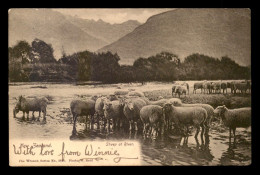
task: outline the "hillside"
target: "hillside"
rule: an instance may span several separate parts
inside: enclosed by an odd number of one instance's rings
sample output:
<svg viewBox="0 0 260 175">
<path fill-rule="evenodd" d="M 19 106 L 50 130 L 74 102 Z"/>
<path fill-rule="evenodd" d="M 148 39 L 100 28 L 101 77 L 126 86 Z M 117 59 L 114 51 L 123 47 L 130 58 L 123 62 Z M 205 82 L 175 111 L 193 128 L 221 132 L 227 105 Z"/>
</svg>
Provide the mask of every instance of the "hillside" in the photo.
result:
<svg viewBox="0 0 260 175">
<path fill-rule="evenodd" d="M 251 38 L 250 27 L 251 23 L 250 10 L 246 9 L 178 9 L 152 16 L 144 24 L 139 26 L 132 32 L 123 37 L 117 41 L 98 50 L 98 52 L 108 51 L 117 52 L 121 59 L 120 64 L 132 64 L 134 60 L 140 57 L 147 57 L 163 51 L 171 52 L 177 54 L 182 59 L 193 53 L 199 53 L 219 58 L 226 55 L 235 60 L 238 64 L 245 65 L 249 65 L 251 58 Z"/>
<path fill-rule="evenodd" d="M 9 12 L 9 44 L 7 45 L 11 46 L 15 45 L 19 40 L 25 40 L 30 43 L 36 38 L 40 39 L 53 46 L 54 50 L 54 55 L 57 60 L 62 56 L 62 47 L 66 54 L 71 54 L 76 52 L 85 50 L 94 51 L 122 37 L 131 31 L 140 24 L 136 21 L 128 21 L 124 23 L 111 25 L 102 21 L 85 20 L 78 18 L 70 16 L 66 16 L 56 11 L 49 9 L 12 9 Z"/>
</svg>

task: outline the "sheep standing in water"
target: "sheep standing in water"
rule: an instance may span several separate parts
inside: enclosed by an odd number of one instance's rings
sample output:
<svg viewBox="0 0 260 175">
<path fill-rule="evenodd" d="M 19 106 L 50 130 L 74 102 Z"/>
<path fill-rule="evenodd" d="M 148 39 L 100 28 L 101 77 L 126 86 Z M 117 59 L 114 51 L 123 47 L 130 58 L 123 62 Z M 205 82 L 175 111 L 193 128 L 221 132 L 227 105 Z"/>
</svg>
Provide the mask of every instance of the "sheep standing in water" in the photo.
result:
<svg viewBox="0 0 260 175">
<path fill-rule="evenodd" d="M 33 111 L 33 120 L 34 118 L 34 113 L 35 111 L 39 111 L 39 113 L 38 122 L 40 119 L 40 115 L 42 111 L 43 113 L 43 121 L 46 121 L 46 111 L 48 100 L 46 97 L 38 98 L 37 97 L 32 99 L 24 98 L 23 96 L 19 96 L 18 101 L 13 111 L 14 117 L 15 118 L 17 113 L 20 111 L 24 112 L 23 113 L 23 121 L 25 118 L 25 113 L 27 113 L 27 120 L 29 120 L 29 111 Z"/>
<path fill-rule="evenodd" d="M 95 103 L 95 108 L 94 106 L 95 110 L 95 115 L 97 123 L 97 129 L 100 129 L 100 122 L 103 120 L 104 116 L 104 108 L 103 110 L 104 106 L 104 101 L 108 98 L 104 97 L 101 97 L 97 98 L 97 99 Z"/>
<path fill-rule="evenodd" d="M 211 105 L 207 104 L 198 103 L 192 104 L 186 104 L 182 103 L 182 104 L 177 103 L 173 103 L 174 106 L 187 107 L 200 107 L 204 108 L 207 112 L 207 117 L 205 125 L 208 132 L 210 125 L 211 127 L 212 120 L 214 116 L 214 109 Z"/>
<path fill-rule="evenodd" d="M 145 101 L 143 99 L 139 98 L 135 98 L 133 99 L 125 99 L 124 101 L 124 105 L 123 112 L 129 122 L 129 130 L 131 131 L 133 128 L 133 123 L 135 128 L 136 132 L 138 130 L 137 123 L 138 119 L 140 119 L 140 111 L 142 107 L 147 105 Z"/>
<path fill-rule="evenodd" d="M 95 111 L 95 101 L 90 99 L 85 99 L 87 100 L 73 100 L 70 104 L 71 114 L 72 112 L 73 118 L 73 128 L 72 135 L 76 135 L 77 131 L 76 130 L 76 125 L 77 117 L 80 116 L 86 116 L 88 118 L 89 115 L 90 117 L 91 128 L 92 126 L 93 128 L 93 118 Z"/>
<path fill-rule="evenodd" d="M 251 108 L 249 107 L 233 109 L 229 109 L 224 105 L 222 106 L 218 106 L 214 111 L 214 113 L 219 115 L 221 118 L 225 126 L 229 127 L 229 131 L 230 141 L 231 139 L 231 130 L 233 131 L 234 139 L 234 143 L 236 139 L 236 137 L 235 132 L 237 127 L 241 127 L 246 128 L 250 126 L 251 126 Z"/>
<path fill-rule="evenodd" d="M 204 134 L 204 130 L 207 117 L 207 111 L 201 107 L 176 107 L 169 103 L 166 103 L 163 108 L 163 112 L 165 117 L 166 126 L 167 128 L 172 121 L 180 131 L 182 128 L 186 128 L 186 132 L 187 131 L 189 126 L 193 126 L 197 129 L 195 134 L 195 138 L 196 138 L 200 130 L 200 126 L 202 129 L 201 134 L 202 136 Z"/>
<path fill-rule="evenodd" d="M 143 109 L 140 110 L 140 114 L 141 122 L 142 120 L 144 126 L 143 129 L 143 134 L 146 139 L 147 132 L 149 129 L 149 135 L 154 137 L 155 139 L 158 135 L 159 130 L 163 136 L 163 132 L 164 128 L 163 129 L 164 123 L 162 107 L 157 105 L 148 105 L 141 108 Z"/>
<path fill-rule="evenodd" d="M 123 112 L 122 107 L 119 100 L 116 100 L 112 101 L 106 100 L 104 103 L 104 114 L 107 126 L 107 130 L 109 133 L 110 129 L 110 120 L 112 120 L 113 126 L 113 130 L 117 129 L 116 128 L 120 129 L 118 128 L 122 127 L 122 122 Z"/>
</svg>

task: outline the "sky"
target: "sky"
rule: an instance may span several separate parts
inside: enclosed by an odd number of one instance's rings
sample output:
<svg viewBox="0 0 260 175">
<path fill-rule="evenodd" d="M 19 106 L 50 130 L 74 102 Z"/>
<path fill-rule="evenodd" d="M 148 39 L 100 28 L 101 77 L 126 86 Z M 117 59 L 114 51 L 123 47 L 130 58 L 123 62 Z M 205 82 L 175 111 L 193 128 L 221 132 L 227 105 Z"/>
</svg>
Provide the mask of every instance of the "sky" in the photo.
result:
<svg viewBox="0 0 260 175">
<path fill-rule="evenodd" d="M 141 23 L 145 23 L 147 19 L 151 16 L 161 13 L 166 11 L 173 10 L 172 8 L 108 8 L 94 8 L 74 9 L 69 8 L 65 9 L 52 9 L 54 10 L 62 13 L 66 15 L 76 16 L 80 18 L 87 19 L 92 19 L 96 21 L 100 19 L 101 19 L 106 22 L 113 24 L 118 23 L 122 23 L 129 20 L 136 20 L 140 22 Z"/>
</svg>

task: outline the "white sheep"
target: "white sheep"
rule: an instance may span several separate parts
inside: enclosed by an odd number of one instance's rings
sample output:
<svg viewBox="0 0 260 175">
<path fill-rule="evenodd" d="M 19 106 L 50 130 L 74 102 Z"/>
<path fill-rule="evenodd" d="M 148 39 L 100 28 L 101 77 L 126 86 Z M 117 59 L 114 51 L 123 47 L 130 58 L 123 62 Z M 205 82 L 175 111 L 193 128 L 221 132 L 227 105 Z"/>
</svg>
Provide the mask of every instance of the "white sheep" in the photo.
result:
<svg viewBox="0 0 260 175">
<path fill-rule="evenodd" d="M 116 90 L 115 92 L 114 90 L 114 95 L 126 95 L 130 92 L 127 90 Z"/>
<path fill-rule="evenodd" d="M 108 98 L 104 97 L 99 97 L 95 102 L 95 115 L 97 123 L 97 129 L 100 129 L 100 123 L 102 120 L 104 116 L 104 111 L 103 106 L 104 108 L 104 101 Z"/>
<path fill-rule="evenodd" d="M 131 91 L 126 95 L 131 96 L 136 96 L 141 97 L 145 97 L 144 93 L 139 91 Z"/>
<path fill-rule="evenodd" d="M 159 130 L 163 136 L 163 131 L 164 123 L 162 107 L 157 105 L 148 105 L 143 107 L 142 108 L 140 111 L 140 116 L 141 120 L 143 123 L 143 134 L 146 139 L 147 130 L 149 130 L 149 134 L 151 137 L 151 133 L 153 137 L 157 137 L 158 135 Z"/>
<path fill-rule="evenodd" d="M 123 112 L 129 122 L 129 130 L 131 131 L 133 128 L 133 123 L 135 126 L 135 130 L 138 131 L 137 122 L 140 118 L 140 111 L 142 107 L 147 105 L 145 101 L 143 99 L 139 98 L 135 98 L 131 99 L 124 99 L 124 105 Z"/>
<path fill-rule="evenodd" d="M 209 128 L 211 125 L 214 115 L 214 109 L 211 105 L 207 104 L 198 103 L 192 104 L 179 103 L 175 102 L 176 103 L 171 103 L 175 106 L 186 107 L 200 107 L 204 108 L 207 112 L 207 117 L 205 125 L 207 129 L 208 132 Z"/>
<path fill-rule="evenodd" d="M 205 134 L 204 133 L 205 124 L 207 117 L 207 112 L 204 108 L 200 107 L 176 107 L 173 105 L 169 103 L 166 103 L 163 107 L 163 111 L 164 115 L 166 128 L 169 129 L 169 125 L 173 122 L 178 129 L 181 130 L 183 127 L 187 129 L 185 130 L 188 131 L 188 127 L 192 125 L 193 126 L 197 129 L 195 134 L 195 138 L 196 138 L 200 130 L 200 126 L 202 128 L 201 135 Z"/>
<path fill-rule="evenodd" d="M 218 106 L 214 111 L 214 113 L 219 115 L 221 118 L 225 126 L 229 127 L 229 135 L 231 140 L 231 130 L 233 131 L 234 139 L 234 143 L 236 138 L 235 132 L 237 127 L 241 127 L 246 128 L 250 126 L 251 126 L 251 107 L 247 107 L 234 109 L 229 109 L 224 105 L 222 106 Z"/>
<path fill-rule="evenodd" d="M 107 126 L 107 130 L 109 133 L 110 129 L 110 120 L 112 120 L 113 126 L 113 130 L 115 130 L 117 126 L 118 130 L 121 126 L 122 128 L 122 123 L 124 118 L 122 117 L 124 117 L 123 112 L 123 108 L 121 104 L 120 106 L 120 101 L 118 100 L 111 101 L 107 100 L 104 103 L 104 115 L 106 122 Z"/>
<path fill-rule="evenodd" d="M 93 121 L 93 117 L 95 113 L 95 101 L 90 99 L 85 99 L 87 100 L 72 100 L 70 104 L 71 114 L 72 112 L 73 118 L 73 128 L 72 135 L 76 135 L 77 131 L 76 130 L 76 125 L 77 117 L 80 116 L 86 116 L 88 118 L 89 115 L 91 119 L 90 123 L 92 128 Z"/>
<path fill-rule="evenodd" d="M 172 104 L 181 105 L 182 104 L 181 100 L 178 98 L 171 98 L 169 99 L 162 99 L 155 101 L 149 101 L 149 104 L 152 105 L 158 105 L 162 107 L 164 107 L 162 106 L 166 103 L 170 103 Z"/>
</svg>

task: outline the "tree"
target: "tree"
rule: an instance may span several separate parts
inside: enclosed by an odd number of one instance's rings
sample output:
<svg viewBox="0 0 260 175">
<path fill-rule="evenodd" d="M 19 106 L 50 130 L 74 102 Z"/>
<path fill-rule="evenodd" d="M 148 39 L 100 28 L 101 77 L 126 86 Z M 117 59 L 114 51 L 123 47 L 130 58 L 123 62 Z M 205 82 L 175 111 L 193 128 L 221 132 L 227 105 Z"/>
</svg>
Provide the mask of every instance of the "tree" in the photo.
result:
<svg viewBox="0 0 260 175">
<path fill-rule="evenodd" d="M 51 45 L 44 42 L 44 41 L 37 39 L 35 39 L 32 43 L 32 54 L 33 58 L 36 62 L 37 59 L 40 63 L 56 63 L 56 60 L 53 55 L 53 49 Z"/>
<path fill-rule="evenodd" d="M 23 64 L 29 63 L 30 61 L 30 57 L 31 47 L 28 42 L 23 40 L 24 41 L 20 41 L 13 47 L 9 47 L 9 59 L 11 59 L 13 61 L 17 61 Z"/>
</svg>

